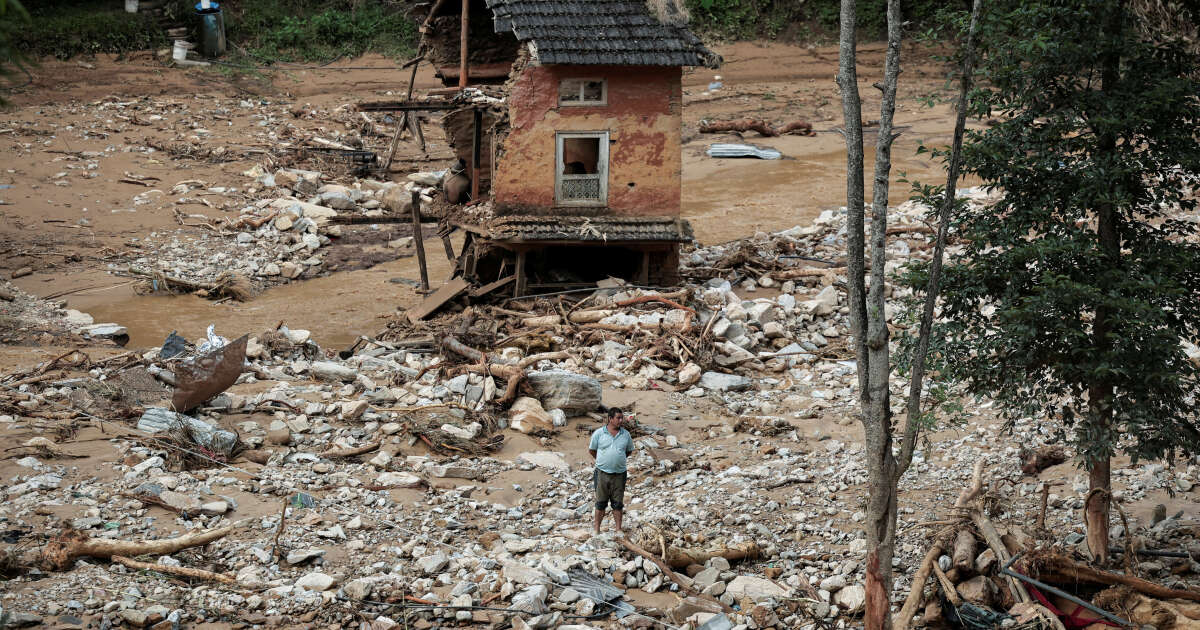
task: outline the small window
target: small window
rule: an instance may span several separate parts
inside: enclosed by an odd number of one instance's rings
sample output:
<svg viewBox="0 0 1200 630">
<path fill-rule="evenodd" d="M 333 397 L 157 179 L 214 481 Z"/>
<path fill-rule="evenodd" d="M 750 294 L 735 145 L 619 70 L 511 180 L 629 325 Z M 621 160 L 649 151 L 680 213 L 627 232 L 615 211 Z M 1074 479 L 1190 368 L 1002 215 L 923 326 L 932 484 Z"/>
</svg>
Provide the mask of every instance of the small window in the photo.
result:
<svg viewBox="0 0 1200 630">
<path fill-rule="evenodd" d="M 559 104 L 568 106 L 591 105 L 607 105 L 607 90 L 606 81 L 602 79 L 565 79 L 560 82 L 559 95 Z"/>
<path fill-rule="evenodd" d="M 608 132 L 564 132 L 556 135 L 556 202 L 561 205 L 592 206 L 604 206 L 607 202 Z"/>
</svg>

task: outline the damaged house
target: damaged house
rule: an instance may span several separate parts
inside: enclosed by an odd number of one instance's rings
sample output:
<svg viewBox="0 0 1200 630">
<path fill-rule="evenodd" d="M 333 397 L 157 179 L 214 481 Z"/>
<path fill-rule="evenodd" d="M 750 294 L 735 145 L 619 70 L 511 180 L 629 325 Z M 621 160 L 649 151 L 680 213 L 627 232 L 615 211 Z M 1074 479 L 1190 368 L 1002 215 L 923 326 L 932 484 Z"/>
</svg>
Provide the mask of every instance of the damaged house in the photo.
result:
<svg viewBox="0 0 1200 630">
<path fill-rule="evenodd" d="M 446 199 L 457 204 L 447 209 L 443 233 L 463 229 L 468 241 L 456 258 L 459 291 L 500 291 L 516 296 L 590 286 L 610 275 L 641 284 L 665 285 L 677 281 L 679 244 L 692 241 L 691 225 L 680 217 L 681 199 L 682 68 L 717 65 L 721 60 L 681 24 L 669 3 L 656 8 L 638 0 L 465 0 L 465 4 L 438 2 L 423 26 L 423 54 L 446 84 L 473 87 L 456 95 L 457 109 L 443 117 L 447 137 L 459 158 L 458 174 L 446 181 Z"/>
</svg>

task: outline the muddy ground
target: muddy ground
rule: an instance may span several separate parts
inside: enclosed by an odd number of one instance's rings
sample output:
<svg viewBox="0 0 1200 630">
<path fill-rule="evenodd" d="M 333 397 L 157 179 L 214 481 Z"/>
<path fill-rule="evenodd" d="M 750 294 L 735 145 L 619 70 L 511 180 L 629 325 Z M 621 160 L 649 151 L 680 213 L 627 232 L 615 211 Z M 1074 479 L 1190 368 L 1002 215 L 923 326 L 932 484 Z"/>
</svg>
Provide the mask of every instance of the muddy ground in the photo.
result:
<svg viewBox="0 0 1200 630">
<path fill-rule="evenodd" d="M 230 195 L 221 209 L 202 205 L 203 197 L 191 193 L 170 200 L 146 194 L 188 179 L 243 190 L 253 181 L 241 174 L 261 161 L 272 140 L 261 132 L 261 106 L 297 107 L 314 113 L 283 122 L 316 134 L 344 128 L 328 119 L 328 112 L 348 103 L 391 97 L 404 88 L 406 74 L 393 70 L 341 70 L 338 66 L 387 68 L 391 62 L 378 56 L 339 62 L 325 69 L 228 76 L 220 70 L 165 68 L 148 53 L 122 61 L 100 58 L 86 64 L 45 60 L 32 85 L 12 95 L 14 108 L 0 114 L 0 151 L 6 157 L 0 192 L 0 274 L 30 266 L 33 274 L 16 280 L 19 287 L 41 297 L 62 294 L 69 307 L 94 314 L 96 321 L 121 321 L 136 344 L 154 344 L 173 329 L 194 337 L 209 323 L 232 329 L 258 329 L 281 319 L 309 326 L 320 343 L 337 346 L 379 329 L 378 317 L 416 302 L 413 287 L 389 280 L 417 277 L 414 258 L 390 261 L 367 269 L 274 290 L 247 304 L 213 304 L 205 300 L 138 296 L 128 279 L 110 276 L 108 267 L 137 256 L 146 236 L 182 230 L 175 212 L 213 217 L 236 216 L 237 194 Z M 685 73 L 683 209 L 701 243 L 711 244 L 806 223 L 826 209 L 844 205 L 844 146 L 840 134 L 840 103 L 835 84 L 836 49 L 741 43 L 718 48 L 726 61 L 720 71 L 692 70 Z M 896 125 L 907 128 L 894 147 L 894 172 L 935 182 L 944 176 L 936 164 L 915 153 L 919 144 L 947 144 L 954 121 L 947 106 L 924 108 L 920 99 L 944 94 L 945 71 L 925 50 L 913 47 L 900 93 Z M 711 159 L 703 151 L 714 141 L 742 141 L 730 134 L 698 134 L 698 121 L 753 115 L 773 121 L 811 120 L 817 135 L 764 138 L 748 133 L 745 141 L 779 149 L 787 157 L 779 161 Z M 112 152 L 88 169 L 64 169 L 70 157 L 126 143 L 165 147 L 190 141 L 227 148 L 230 155 L 211 159 L 173 158 L 163 153 Z M 401 143 L 398 170 L 444 168 L 449 152 L 435 123 L 426 125 L 431 161 L 423 160 L 411 143 Z M 878 90 L 872 88 L 882 62 L 883 46 L 867 44 L 860 53 L 864 117 L 878 110 Z M 155 121 L 99 106 L 147 101 L 168 114 Z M 364 137 L 367 148 L 386 153 L 387 136 Z M 119 181 L 129 174 L 154 178 L 152 187 Z M 895 183 L 890 196 L 894 204 L 907 199 L 908 187 Z M 420 72 L 416 89 L 437 86 L 430 72 Z M 443 259 L 433 255 L 432 278 L 444 277 Z M 716 74 L 724 87 L 707 91 Z M 867 169 L 872 167 L 873 151 L 867 150 Z"/>
<path fill-rule="evenodd" d="M 367 253 L 327 255 L 324 275 L 275 285 L 246 302 L 137 294 L 138 279 L 114 274 L 171 239 L 223 246 L 205 220 L 235 218 L 255 180 L 245 174 L 271 154 L 274 145 L 302 135 L 357 135 L 369 150 L 385 151 L 387 134 L 365 132 L 338 107 L 361 100 L 398 97 L 406 76 L 385 59 L 368 57 L 313 70 L 297 69 L 261 77 L 163 67 L 149 54 L 118 61 L 44 62 L 31 85 L 13 94 L 14 108 L 0 114 L 0 151 L 5 156 L 0 186 L 0 275 L 26 270 L 12 281 L 19 289 L 128 328 L 130 350 L 157 347 L 171 330 L 198 340 L 210 323 L 227 336 L 273 330 L 281 323 L 308 330 L 327 354 L 383 329 L 398 310 L 416 304 L 416 262 L 410 251 L 387 244 L 409 234 L 400 228 L 350 230 L 345 237 Z M 823 212 L 844 204 L 844 151 L 836 86 L 836 49 L 741 43 L 717 48 L 725 67 L 685 73 L 683 209 L 703 246 L 809 224 Z M 716 399 L 605 383 L 604 403 L 626 407 L 705 459 L 719 486 L 690 485 L 677 496 L 647 498 L 646 512 L 670 508 L 669 500 L 703 502 L 714 489 L 719 497 L 738 496 L 753 477 L 738 478 L 773 457 L 786 463 L 789 449 L 812 463 L 813 478 L 803 483 L 814 504 L 788 503 L 792 488 L 760 491 L 743 514 L 731 502 L 712 508 L 715 524 L 762 520 L 791 537 L 775 541 L 784 552 L 801 550 L 825 564 L 808 566 L 815 584 L 855 550 L 866 478 L 846 462 L 857 461 L 862 436 L 851 407 L 813 403 L 848 393 L 849 364 L 827 361 L 787 414 L 790 432 L 775 434 L 733 429 L 741 414 Z M 1062 533 L 1082 531 L 1074 512 L 1083 479 L 1068 460 L 1032 478 L 1019 478 L 1016 452 L 1031 439 L 1046 440 L 1046 428 L 1024 422 L 1015 435 L 998 433 L 1000 422 L 990 408 L 971 408 L 972 425 L 948 428 L 930 436 L 904 486 L 900 573 L 911 574 L 924 549 L 922 522 L 940 519 L 979 457 L 987 455 L 1016 492 L 1008 511 L 1024 524 L 1037 512 L 1036 481 L 1063 482 L 1049 517 Z M 893 148 L 893 173 L 934 183 L 945 177 L 938 165 L 915 153 L 918 146 L 948 144 L 954 120 L 946 104 L 925 108 L 924 99 L 945 96 L 945 69 L 924 50 L 908 49 L 895 123 L 905 131 Z M 589 465 L 581 444 L 596 419 L 576 416 L 551 439 L 510 434 L 473 499 L 505 509 L 557 501 L 552 477 L 536 467 L 511 465 L 524 451 L 558 450 L 576 473 Z M 11 319 L 0 320 L 0 373 L 16 373 L 79 347 L 95 362 L 123 351 Z M 761 138 L 749 133 L 744 141 L 777 148 L 786 156 L 781 161 L 715 160 L 703 154 L 712 141 L 741 141 L 731 134 L 700 135 L 698 121 L 753 115 L 775 122 L 810 120 L 817 135 Z M 65 463 L 91 492 L 116 482 L 140 458 L 93 426 L 63 440 L 79 458 Z M 1156 503 L 1195 515 L 1195 491 L 1168 492 L 1162 471 L 1117 460 L 1115 486 L 1135 488 L 1125 509 L 1135 524 L 1149 524 Z M 220 619 L 219 627 L 268 623 L 308 628 L 315 619 L 333 627 L 349 618 L 311 612 L 288 616 L 244 612 L 235 600 L 221 599 L 221 608 L 197 612 L 197 619 Z M 214 473 L 212 483 L 237 501 L 236 518 L 268 519 L 278 508 L 278 498 L 265 496 L 241 474 L 231 483 Z M 43 591 L 81 600 L 92 594 L 82 569 L 76 578 L 52 577 L 24 582 L 3 599 L 7 607 Z M 402 143 L 397 181 L 408 171 L 444 168 L 450 155 L 435 123 L 426 126 L 431 160 Z M 876 116 L 883 46 L 867 44 L 859 52 L 866 121 Z M 330 548 L 322 568 L 340 574 L 356 554 L 313 533 L 344 518 L 327 512 L 295 536 Z M 418 515 L 460 488 L 444 481 L 430 492 L 390 490 L 389 499 Z M 35 520 L 39 525 L 77 518 L 111 518 L 92 503 L 40 507 Z M 279 415 L 268 412 L 227 414 L 224 426 L 254 423 L 264 432 Z M 673 606 L 673 597 L 630 588 L 627 597 L 644 609 Z M 139 507 L 160 522 L 147 528 L 160 536 L 182 529 L 173 515 L 154 507 Z M 4 437 L 13 444 L 44 433 L 44 426 L 18 423 Z M 429 257 L 435 285 L 450 269 L 435 240 Z M 815 529 L 790 529 L 793 512 L 811 509 Z M 9 460 L 0 461 L 0 476 L 7 480 L 31 473 Z M 564 537 L 586 540 L 586 521 L 564 523 Z M 233 388 L 238 397 L 262 394 L 269 386 L 263 381 Z M 386 549 L 388 533 L 374 529 L 367 552 Z M 484 516 L 472 515 L 467 531 L 495 530 Z M 298 378 L 309 401 L 331 399 L 317 388 Z M 909 189 L 893 178 L 892 205 L 905 201 Z M 423 445 L 409 443 L 395 457 L 428 455 Z M 238 545 L 261 544 L 266 533 L 238 534 Z M 201 188 L 167 193 L 186 180 L 204 181 Z M 795 387 L 786 379 L 762 381 L 762 389 Z M 357 484 L 372 481 L 362 465 L 351 469 Z M 432 76 L 422 71 L 416 88 L 434 87 Z M 224 147 L 220 155 L 195 152 L 195 147 Z M 775 299 L 780 291 L 765 290 L 748 297 Z M 766 562 L 738 570 L 767 573 Z M 449 584 L 437 584 L 437 595 L 446 597 Z M 660 481 L 685 483 L 683 473 Z M 707 90 L 717 73 L 723 87 Z M 506 537 L 527 534 L 503 528 Z"/>
</svg>

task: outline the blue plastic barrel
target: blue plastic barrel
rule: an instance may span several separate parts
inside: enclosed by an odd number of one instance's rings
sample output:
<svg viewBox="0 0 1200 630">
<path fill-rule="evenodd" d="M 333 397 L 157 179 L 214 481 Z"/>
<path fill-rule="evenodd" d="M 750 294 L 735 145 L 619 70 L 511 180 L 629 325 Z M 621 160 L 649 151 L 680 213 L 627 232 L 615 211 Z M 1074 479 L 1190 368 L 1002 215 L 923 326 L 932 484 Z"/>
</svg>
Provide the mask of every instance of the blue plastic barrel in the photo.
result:
<svg viewBox="0 0 1200 630">
<path fill-rule="evenodd" d="M 199 36 L 201 53 L 209 57 L 216 57 L 226 53 L 226 38 L 222 12 L 218 2 L 210 2 L 208 9 L 204 8 L 202 2 L 197 2 L 194 8 L 199 22 Z"/>
</svg>

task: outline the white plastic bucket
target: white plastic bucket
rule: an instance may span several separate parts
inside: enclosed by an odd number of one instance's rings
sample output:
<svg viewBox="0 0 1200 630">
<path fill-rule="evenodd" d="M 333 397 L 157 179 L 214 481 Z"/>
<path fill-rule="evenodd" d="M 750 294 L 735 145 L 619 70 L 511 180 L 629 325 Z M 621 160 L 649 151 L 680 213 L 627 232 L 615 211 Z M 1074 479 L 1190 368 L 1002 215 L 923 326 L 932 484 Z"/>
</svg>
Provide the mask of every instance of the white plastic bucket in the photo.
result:
<svg viewBox="0 0 1200 630">
<path fill-rule="evenodd" d="M 184 61 L 186 58 L 188 50 L 187 43 L 185 40 L 175 40 L 173 47 L 173 59 L 177 61 Z"/>
<path fill-rule="evenodd" d="M 125 11 L 129 13 L 137 13 L 139 8 L 139 0 L 124 0 L 125 7 Z"/>
</svg>

